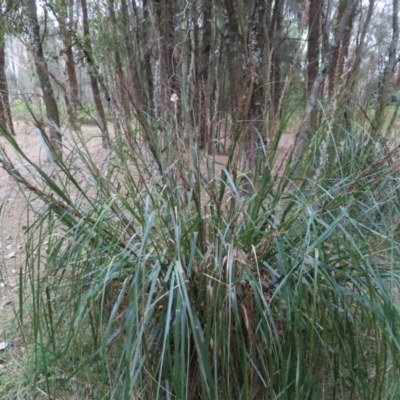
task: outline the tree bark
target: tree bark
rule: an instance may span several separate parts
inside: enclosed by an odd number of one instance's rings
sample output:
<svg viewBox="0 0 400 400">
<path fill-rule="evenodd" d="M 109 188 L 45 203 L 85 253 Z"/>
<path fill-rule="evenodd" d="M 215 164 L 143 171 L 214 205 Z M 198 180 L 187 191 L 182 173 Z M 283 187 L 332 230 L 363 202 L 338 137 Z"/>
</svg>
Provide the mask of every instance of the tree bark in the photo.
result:
<svg viewBox="0 0 400 400">
<path fill-rule="evenodd" d="M 40 30 L 37 15 L 36 0 L 27 0 L 26 5 L 27 14 L 29 22 L 29 30 L 30 42 L 33 54 L 35 67 L 43 94 L 47 117 L 49 120 L 49 143 L 53 151 L 55 151 L 61 158 L 62 152 L 62 146 L 61 148 L 62 138 L 60 128 L 60 121 L 58 109 L 50 79 L 48 72 L 47 62 L 44 56 L 42 45 L 42 39 L 40 35 Z M 39 126 L 40 129 L 44 130 L 44 126 Z"/>
<path fill-rule="evenodd" d="M 212 4 L 211 0 L 203 0 L 202 5 L 202 10 L 203 28 L 201 36 L 201 44 L 199 45 L 198 56 L 197 76 L 196 81 L 198 88 L 198 93 L 195 98 L 196 104 L 195 109 L 195 113 L 197 120 L 197 124 L 199 131 L 199 140 L 201 148 L 205 148 L 209 140 L 209 114 L 207 111 L 210 100 L 209 96 L 208 85 L 209 64 L 210 58 L 212 34 L 211 21 Z"/>
<path fill-rule="evenodd" d="M 239 16 L 236 7 L 235 0 L 224 0 L 226 16 L 226 27 L 227 33 L 225 42 L 227 53 L 227 57 L 230 83 L 231 105 L 231 112 L 233 124 L 236 124 L 240 119 L 239 115 L 241 106 L 240 107 L 242 87 L 244 75 L 245 58 L 244 51 L 244 41 L 238 19 Z"/>
<path fill-rule="evenodd" d="M 141 81 L 138 71 L 138 59 L 140 59 L 139 53 L 144 49 L 138 48 L 136 54 L 133 47 L 133 41 L 131 35 L 128 10 L 128 6 L 126 0 L 121 0 L 121 18 L 123 33 L 124 44 L 128 63 L 127 77 L 130 83 L 129 88 L 133 89 L 133 98 L 135 102 L 137 110 L 145 110 L 149 112 L 148 103 L 143 83 Z M 143 41 L 143 31 L 139 17 L 135 1 L 132 3 L 135 7 L 136 25 L 137 31 L 136 36 L 139 41 Z M 148 64 L 149 71 L 151 75 L 151 66 Z"/>
<path fill-rule="evenodd" d="M 250 17 L 248 27 L 241 26 L 238 4 L 233 0 L 225 0 L 226 20 L 226 26 L 227 36 L 225 41 L 229 73 L 231 100 L 231 113 L 234 126 L 234 145 L 237 141 L 244 150 L 248 168 L 254 172 L 256 155 L 261 143 L 264 134 L 263 129 L 264 123 L 263 112 L 265 92 L 264 77 L 262 73 L 262 69 L 264 58 L 264 44 L 262 40 L 264 34 L 266 3 L 262 0 L 256 0 Z"/>
<path fill-rule="evenodd" d="M 320 48 L 319 44 L 320 34 L 320 21 L 322 2 L 318 0 L 310 0 L 309 13 L 308 45 L 307 48 L 307 92 L 308 96 L 311 94 L 313 85 L 318 75 L 319 65 Z M 318 109 L 314 108 L 311 113 L 310 118 L 310 129 L 315 130 L 318 124 Z"/>
<path fill-rule="evenodd" d="M 95 104 L 97 112 L 99 118 L 99 122 L 102 130 L 102 141 L 104 147 L 108 147 L 110 142 L 106 118 L 99 88 L 98 77 L 98 69 L 94 61 L 90 37 L 89 23 L 88 19 L 87 0 L 81 0 L 82 16 L 84 39 L 84 45 L 83 50 L 88 66 L 88 73 L 90 77 L 91 86 Z"/>
<path fill-rule="evenodd" d="M 369 3 L 367 16 L 362 28 L 360 39 L 357 45 L 355 52 L 355 56 L 350 73 L 348 79 L 350 79 L 356 72 L 359 68 L 361 64 L 364 48 L 365 40 L 367 35 L 371 20 L 375 5 L 375 0 L 369 0 Z M 352 85 L 353 87 L 355 82 L 354 81 Z"/>
<path fill-rule="evenodd" d="M 264 57 L 263 45 L 262 41 L 265 12 L 265 0 L 256 0 L 251 18 L 247 41 L 248 62 L 246 74 L 246 79 L 248 87 L 248 93 L 246 96 L 249 100 L 249 107 L 244 114 L 247 120 L 246 155 L 249 167 L 252 171 L 256 171 L 256 160 L 257 152 L 261 153 L 261 145 L 264 141 L 264 119 L 263 114 L 265 81 L 261 70 Z"/>
<path fill-rule="evenodd" d="M 174 34 L 175 30 L 174 23 L 174 0 L 154 0 L 155 9 L 159 31 L 159 36 L 157 39 L 159 46 L 159 69 L 162 101 L 167 111 L 171 103 L 170 98 L 174 93 L 181 97 L 180 89 L 178 84 L 177 65 L 174 61 L 180 59 L 180 52 L 177 44 L 176 46 Z"/>
<path fill-rule="evenodd" d="M 382 125 L 383 121 L 384 110 L 386 106 L 387 98 L 391 81 L 394 75 L 394 70 L 397 59 L 396 55 L 399 38 L 399 0 L 393 0 L 392 21 L 392 39 L 389 47 L 388 54 L 388 59 L 385 65 L 382 80 L 380 86 L 378 101 L 378 107 L 375 113 L 374 118 L 372 122 L 372 127 L 375 131 L 379 130 Z"/>
<path fill-rule="evenodd" d="M 317 76 L 313 83 L 307 102 L 304 116 L 299 130 L 296 136 L 295 149 L 299 162 L 297 167 L 297 171 L 301 171 L 301 158 L 304 154 L 307 145 L 312 135 L 312 131 L 310 127 L 311 116 L 317 104 L 319 92 L 322 84 L 332 69 L 332 65 L 336 65 L 335 51 L 346 34 L 346 30 L 351 19 L 354 14 L 354 10 L 358 4 L 358 0 L 347 0 L 345 9 L 341 14 L 341 19 L 337 23 L 337 28 L 335 31 L 334 41 L 322 58 Z"/>
<path fill-rule="evenodd" d="M 279 108 L 280 99 L 283 85 L 281 73 L 281 46 L 284 39 L 283 26 L 283 14 L 284 0 L 276 0 L 274 5 L 270 35 L 274 46 L 271 65 L 272 69 L 272 98 L 273 120 L 279 120 L 281 111 Z"/>
<path fill-rule="evenodd" d="M 68 80 L 69 92 L 65 94 L 66 98 L 66 103 L 68 115 L 71 126 L 76 127 L 76 118 L 77 108 L 79 101 L 78 81 L 77 80 L 75 64 L 73 53 L 73 33 L 74 29 L 73 24 L 73 12 L 74 0 L 69 0 L 69 4 L 64 0 L 63 0 L 58 14 L 54 12 L 59 23 L 60 31 L 60 36 L 64 47 L 62 51 L 65 55 L 66 69 L 65 69 Z"/>
<path fill-rule="evenodd" d="M 143 95 L 141 104 L 145 104 L 145 110 L 147 114 L 154 117 L 155 112 L 154 89 L 154 78 L 152 70 L 151 55 L 151 47 L 150 43 L 152 42 L 151 35 L 151 31 L 147 25 L 146 21 L 150 20 L 150 6 L 148 0 L 143 0 L 143 16 L 144 21 L 140 21 L 137 13 L 138 35 L 138 51 L 140 55 L 140 68 L 135 70 L 137 75 L 132 78 L 137 79 L 137 87 L 141 87 L 141 90 L 138 90 L 138 95 Z M 141 86 L 139 86 L 139 82 L 140 76 L 142 79 Z"/>
<path fill-rule="evenodd" d="M 108 0 L 108 10 L 111 27 L 112 42 L 114 49 L 114 59 L 116 71 L 116 85 L 118 93 L 120 107 L 122 105 L 125 128 L 128 129 L 130 125 L 130 111 L 127 93 L 126 94 L 126 89 L 130 90 L 129 89 L 129 85 L 125 85 L 125 76 L 124 72 L 117 39 L 116 34 L 118 30 L 117 19 L 116 19 L 114 7 L 115 7 L 114 0 Z M 125 25 L 124 29 L 128 30 L 129 25 Z M 132 70 L 136 70 L 135 66 L 132 66 Z M 113 101 L 109 104 L 113 107 Z"/>
<path fill-rule="evenodd" d="M 336 37 L 335 46 L 330 50 L 332 55 L 332 60 L 329 67 L 329 83 L 328 87 L 330 96 L 332 95 L 336 86 L 340 80 L 344 67 L 344 62 L 348 54 L 350 41 L 357 3 L 353 1 L 343 0 L 339 2 L 337 21 L 336 23 L 337 28 L 334 33 Z M 345 18 L 347 23 L 343 26 L 338 23 Z"/>
<path fill-rule="evenodd" d="M 5 35 L 4 28 L 0 26 L 0 120 L 2 120 L 11 133 L 15 136 L 16 135 L 14 130 L 9 100 L 8 86 L 7 84 L 5 62 Z M 0 23 L 2 22 L 2 18 L 0 18 Z"/>
</svg>

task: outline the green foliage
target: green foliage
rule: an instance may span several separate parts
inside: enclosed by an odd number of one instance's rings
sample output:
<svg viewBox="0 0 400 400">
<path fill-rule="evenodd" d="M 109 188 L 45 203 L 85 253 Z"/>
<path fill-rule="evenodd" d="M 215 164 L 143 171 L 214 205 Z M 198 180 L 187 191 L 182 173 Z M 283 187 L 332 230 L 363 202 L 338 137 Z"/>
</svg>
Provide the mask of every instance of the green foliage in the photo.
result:
<svg viewBox="0 0 400 400">
<path fill-rule="evenodd" d="M 365 147 L 365 132 L 349 134 L 343 143 L 333 143 L 337 150 L 335 163 L 305 163 L 309 169 L 318 168 L 315 179 L 295 177 L 289 162 L 277 171 L 279 136 L 271 143 L 269 157 L 257 176 L 240 169 L 241 165 L 204 155 L 196 148 L 187 148 L 166 125 L 162 131 L 144 131 L 144 143 L 138 131 L 130 134 L 125 142 L 115 138 L 111 151 L 101 162 L 89 151 L 84 137 L 75 136 L 64 142 L 66 156 L 50 174 L 47 166 L 31 165 L 23 171 L 15 168 L 6 153 L 1 152 L 2 164 L 26 193 L 30 193 L 28 205 L 36 215 L 27 232 L 27 260 L 21 289 L 19 317 L 30 358 L 30 393 L 45 393 L 50 399 L 71 394 L 78 398 L 201 399 L 379 399 L 397 391 L 393 378 L 399 373 L 398 294 L 399 276 L 398 193 L 399 166 L 397 150 L 390 152 L 373 140 Z M 30 163 L 10 134 L 2 132 L 24 163 Z M 45 205 L 38 211 L 32 199 L 40 198 Z"/>
<path fill-rule="evenodd" d="M 14 120 L 21 120 L 30 118 L 32 114 L 31 115 L 32 112 L 37 115 L 41 115 L 41 110 L 39 105 L 35 103 L 28 103 L 27 100 L 14 100 L 11 104 L 11 109 L 13 116 Z"/>
</svg>

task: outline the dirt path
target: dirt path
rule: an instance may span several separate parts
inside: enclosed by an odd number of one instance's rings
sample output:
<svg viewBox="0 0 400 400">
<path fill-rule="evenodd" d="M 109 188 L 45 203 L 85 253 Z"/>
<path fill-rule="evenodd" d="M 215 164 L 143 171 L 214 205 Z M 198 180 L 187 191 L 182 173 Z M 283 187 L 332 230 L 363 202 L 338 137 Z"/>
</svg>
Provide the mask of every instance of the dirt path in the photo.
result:
<svg viewBox="0 0 400 400">
<path fill-rule="evenodd" d="M 0 219 L 0 327 L 6 327 L 5 321 L 14 314 L 12 313 L 13 306 L 17 306 L 18 283 L 20 267 L 24 260 L 24 232 L 26 228 L 26 202 L 22 195 L 15 184 L 4 169 L 0 166 L 0 204 L 1 208 Z M 15 124 L 17 135 L 17 139 L 20 146 L 32 160 L 38 161 L 43 155 L 40 149 L 40 145 L 39 140 L 32 125 L 23 121 L 17 121 Z M 4 146 L 7 152 L 11 155 L 10 147 L 6 145 L 4 139 L 0 139 L 0 143 Z M 6 340 L 6 333 L 0 328 L 0 341 Z M 15 157 L 11 157 L 18 167 L 22 163 Z"/>
<path fill-rule="evenodd" d="M 0 370 L 5 367 L 5 359 L 2 347 L 7 342 L 7 348 L 14 344 L 12 338 L 14 331 L 13 323 L 15 319 L 15 312 L 18 307 L 18 286 L 21 268 L 24 269 L 25 255 L 25 234 L 27 227 L 27 216 L 26 199 L 6 171 L 0 165 Z M 21 148 L 31 161 L 37 164 L 41 164 L 46 161 L 46 154 L 36 133 L 35 127 L 31 123 L 24 121 L 15 121 L 16 139 Z M 13 151 L 4 138 L 0 138 L 0 144 L 11 158 L 16 168 L 24 169 L 24 162 L 14 155 Z M 90 136 L 97 134 L 95 127 L 87 126 L 84 131 Z M 95 138 L 93 142 L 94 147 L 101 148 L 101 138 Z"/>
</svg>

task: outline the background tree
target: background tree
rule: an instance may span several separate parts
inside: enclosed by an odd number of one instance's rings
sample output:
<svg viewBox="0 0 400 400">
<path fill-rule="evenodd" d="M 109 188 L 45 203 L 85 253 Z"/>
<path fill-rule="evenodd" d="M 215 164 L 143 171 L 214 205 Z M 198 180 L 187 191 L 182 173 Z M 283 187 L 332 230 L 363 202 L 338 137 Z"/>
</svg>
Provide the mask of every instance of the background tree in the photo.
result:
<svg viewBox="0 0 400 400">
<path fill-rule="evenodd" d="M 91 42 L 88 14 L 88 9 L 86 0 L 81 0 L 83 32 L 83 40 L 81 44 L 81 48 L 85 56 L 88 68 L 93 96 L 94 101 L 99 119 L 99 121 L 103 134 L 103 144 L 106 148 L 108 146 L 109 138 L 108 128 L 99 87 L 99 70 L 95 62 Z"/>
<path fill-rule="evenodd" d="M 75 17 L 74 10 L 75 4 L 75 0 L 59 0 L 61 1 L 45 2 L 46 6 L 51 10 L 58 23 L 59 29 L 59 33 L 63 46 L 60 50 L 60 55 L 65 55 L 65 71 L 68 82 L 68 90 L 64 91 L 65 101 L 70 124 L 76 128 L 76 117 L 79 100 L 79 90 L 74 57 L 74 39 L 77 30 L 76 21 L 74 24 Z"/>
<path fill-rule="evenodd" d="M 398 61 L 397 52 L 398 43 L 399 39 L 399 0 L 393 0 L 392 19 L 392 38 L 388 50 L 388 56 L 385 65 L 382 78 L 380 82 L 380 85 L 378 97 L 378 106 L 372 124 L 374 129 L 378 130 L 381 126 L 383 122 L 382 118 L 385 110 L 390 83 L 393 79 L 394 75 L 394 70 L 395 66 Z"/>
<path fill-rule="evenodd" d="M 62 138 L 60 128 L 60 120 L 58 108 L 55 98 L 53 88 L 51 84 L 47 62 L 43 50 L 39 23 L 37 15 L 36 0 L 26 0 L 25 4 L 28 21 L 28 28 L 30 41 L 30 45 L 36 70 L 42 91 L 48 120 L 49 142 L 53 149 L 61 156 L 61 146 Z M 45 133 L 45 126 L 41 123 L 40 129 Z"/>
<path fill-rule="evenodd" d="M 323 2 L 316 0 L 311 0 L 309 6 L 308 29 L 307 58 L 307 93 L 311 95 L 314 82 L 316 80 L 318 73 L 320 60 L 320 40 L 321 36 L 320 19 L 323 6 Z M 318 123 L 318 109 L 316 108 L 311 112 L 310 119 L 310 130 L 316 130 Z"/>
<path fill-rule="evenodd" d="M 9 100 L 9 95 L 7 81 L 6 71 L 5 48 L 6 20 L 7 14 L 11 13 L 11 8 L 12 4 L 8 1 L 5 5 L 0 4 L 0 118 L 5 124 L 13 135 L 15 136 Z"/>
</svg>

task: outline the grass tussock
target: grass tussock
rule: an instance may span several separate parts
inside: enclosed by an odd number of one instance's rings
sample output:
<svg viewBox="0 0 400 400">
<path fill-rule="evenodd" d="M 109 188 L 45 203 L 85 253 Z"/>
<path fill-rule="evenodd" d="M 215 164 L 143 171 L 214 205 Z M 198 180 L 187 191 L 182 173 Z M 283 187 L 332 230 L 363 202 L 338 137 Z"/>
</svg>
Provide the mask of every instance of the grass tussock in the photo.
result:
<svg viewBox="0 0 400 400">
<path fill-rule="evenodd" d="M 361 128 L 347 135 L 339 144 L 325 136 L 330 126 L 321 127 L 310 147 L 313 153 L 303 161 L 307 173 L 298 174 L 298 168 L 277 158 L 279 136 L 271 143 L 266 156 L 260 148 L 255 170 L 249 173 L 232 150 L 227 158 L 210 155 L 175 138 L 173 128 L 165 126 L 163 130 L 148 132 L 143 139 L 139 130 L 114 139 L 110 151 L 101 159 L 94 157 L 83 137 L 75 135 L 64 142 L 64 160 L 53 160 L 53 166 L 35 165 L 23 154 L 14 138 L 7 131 L 2 132 L 27 167 L 23 170 L 16 168 L 3 149 L 0 162 L 27 195 L 27 204 L 32 210 L 27 232 L 27 263 L 21 268 L 19 322 L 29 361 L 21 380 L 32 398 L 180 399 L 382 399 L 397 392 L 395 376 L 399 373 L 399 309 L 398 305 L 400 244 L 398 230 L 400 210 L 399 193 L 400 164 L 398 150 L 376 142 Z M 10 391 L 8 399 L 18 395 Z M 42 201 L 39 209 L 35 197 Z"/>
</svg>

